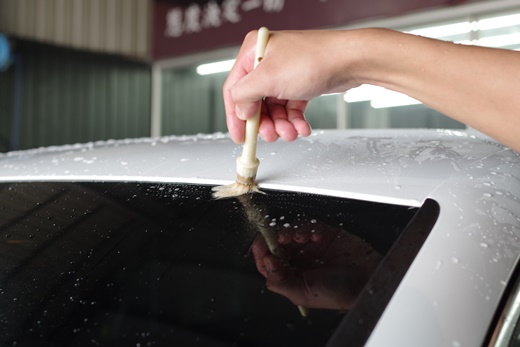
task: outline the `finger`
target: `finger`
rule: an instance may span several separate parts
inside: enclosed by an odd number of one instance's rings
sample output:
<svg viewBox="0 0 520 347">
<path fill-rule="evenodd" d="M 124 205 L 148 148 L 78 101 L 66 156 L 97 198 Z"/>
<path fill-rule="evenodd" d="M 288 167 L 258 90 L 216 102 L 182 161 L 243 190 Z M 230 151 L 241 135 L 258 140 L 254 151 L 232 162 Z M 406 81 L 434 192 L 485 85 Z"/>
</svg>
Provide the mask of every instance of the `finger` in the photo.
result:
<svg viewBox="0 0 520 347">
<path fill-rule="evenodd" d="M 226 116 L 226 121 L 229 132 L 232 139 L 235 143 L 239 144 L 244 142 L 245 130 L 245 122 L 237 117 L 236 112 L 236 105 L 233 99 L 231 92 L 231 87 L 241 78 L 246 75 L 247 71 L 242 68 L 239 64 L 235 64 L 232 69 L 225 82 L 223 86 L 223 94 L 224 104 Z"/>
<path fill-rule="evenodd" d="M 292 243 L 292 235 L 291 231 L 287 230 L 283 230 L 279 232 L 278 237 L 278 242 L 281 244 L 288 244 Z"/>
<path fill-rule="evenodd" d="M 266 103 L 268 107 L 270 116 L 273 120 L 277 134 L 285 140 L 288 141 L 294 141 L 299 135 L 304 136 L 309 136 L 311 132 L 310 126 L 304 116 L 304 112 L 308 104 L 308 101 L 302 100 L 279 100 L 275 98 L 266 98 Z"/>
<path fill-rule="evenodd" d="M 313 242 L 321 242 L 323 239 L 322 233 L 315 231 L 317 230 L 312 229 L 311 231 L 311 235 L 310 237 Z"/>
<path fill-rule="evenodd" d="M 303 224 L 299 227 L 300 232 L 305 232 L 308 236 L 311 242 L 318 242 L 322 240 L 323 240 L 323 228 L 321 223 L 316 223 L 315 219 L 314 221 L 302 223 Z"/>
<path fill-rule="evenodd" d="M 297 138 L 298 134 L 293 124 L 289 122 L 286 107 L 287 102 L 284 100 L 280 100 L 273 98 L 266 98 L 266 103 L 268 110 L 270 116 L 272 120 L 274 125 L 275 131 L 280 137 L 286 141 L 293 141 Z"/>
<path fill-rule="evenodd" d="M 285 245 L 295 242 L 299 244 L 303 244 L 309 242 L 310 240 L 317 241 L 321 239 L 316 230 L 305 225 L 296 226 L 289 228 L 284 228 L 279 231 L 278 236 L 278 242 Z"/>
<path fill-rule="evenodd" d="M 267 279 L 271 284 L 275 284 L 283 281 L 287 278 L 289 274 L 287 270 L 283 264 L 273 255 L 269 254 L 263 258 L 264 264 L 267 271 Z"/>
<path fill-rule="evenodd" d="M 259 133 L 265 141 L 270 142 L 274 142 L 280 137 L 276 132 L 274 124 L 271 118 L 268 113 L 267 106 L 263 102 L 262 114 L 261 112 L 260 120 Z"/>
<path fill-rule="evenodd" d="M 249 72 L 245 74 L 230 87 L 230 96 L 238 111 L 237 116 L 243 120 L 251 118 L 256 112 L 259 106 L 258 101 L 263 99 L 264 96 L 268 96 L 270 94 L 268 88 L 271 81 L 263 77 L 261 73 L 261 67 L 263 63 L 262 63 L 254 70 L 249 70 Z"/>
<path fill-rule="evenodd" d="M 310 232 L 306 232 L 303 230 L 297 230 L 293 235 L 293 239 L 296 243 L 301 244 L 307 243 L 310 239 L 311 235 Z"/>
<path fill-rule="evenodd" d="M 245 140 L 245 124 L 246 122 L 239 119 L 235 115 L 234 111 L 226 111 L 226 121 L 229 133 L 232 140 L 237 144 L 242 144 Z"/>
<path fill-rule="evenodd" d="M 262 237 L 258 237 L 254 242 L 251 248 L 254 258 L 256 267 L 259 272 L 265 277 L 267 277 L 267 269 L 264 262 L 264 257 L 270 254 L 268 247 L 265 241 Z"/>
<path fill-rule="evenodd" d="M 290 300 L 296 305 L 306 306 L 307 301 L 306 288 L 305 284 L 301 278 L 297 276 L 291 275 L 288 273 L 284 277 L 279 275 L 279 273 L 268 272 L 268 276 L 267 278 L 266 285 L 269 290 L 273 292 L 284 296 Z"/>
<path fill-rule="evenodd" d="M 308 101 L 302 100 L 289 100 L 286 105 L 288 121 L 292 123 L 295 129 L 299 135 L 304 136 L 309 136 L 311 132 L 311 128 L 309 124 L 305 119 L 304 112 L 308 104 Z"/>
<path fill-rule="evenodd" d="M 237 115 L 237 107 L 232 91 L 236 83 L 243 79 L 245 77 L 253 70 L 254 62 L 254 53 L 256 41 L 256 31 L 251 31 L 245 38 L 238 55 L 236 61 L 228 75 L 223 85 L 223 96 L 226 115 L 226 121 L 232 140 L 237 143 L 242 143 L 244 140 L 244 132 L 245 126 L 243 121 Z"/>
<path fill-rule="evenodd" d="M 262 62 L 255 70 L 249 64 L 249 58 L 247 61 L 248 65 L 241 67 L 243 74 L 238 71 L 236 76 L 240 77 L 229 87 L 229 96 L 234 106 L 234 112 L 237 117 L 242 120 L 247 120 L 254 116 L 257 112 L 260 105 L 259 101 L 263 99 L 266 96 L 272 94 L 269 89 L 273 83 L 272 78 L 266 78 L 266 74 L 271 75 L 266 72 L 262 73 L 262 66 L 267 63 Z M 244 63 L 245 59 L 241 62 Z"/>
</svg>

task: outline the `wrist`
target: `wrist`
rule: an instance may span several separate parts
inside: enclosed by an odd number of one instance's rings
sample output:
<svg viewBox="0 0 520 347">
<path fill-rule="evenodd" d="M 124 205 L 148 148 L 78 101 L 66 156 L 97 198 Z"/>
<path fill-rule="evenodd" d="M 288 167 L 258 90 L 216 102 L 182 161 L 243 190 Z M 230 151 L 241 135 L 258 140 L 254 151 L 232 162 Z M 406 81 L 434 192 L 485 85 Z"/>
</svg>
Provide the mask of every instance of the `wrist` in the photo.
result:
<svg viewBox="0 0 520 347">
<path fill-rule="evenodd" d="M 401 33 L 392 30 L 379 28 L 365 28 L 346 31 L 346 37 L 347 43 L 345 47 L 348 51 L 344 54 L 347 60 L 344 64 L 347 75 L 346 80 L 350 79 L 358 84 L 369 84 L 389 88 L 394 83 L 398 66 L 393 65 L 396 60 L 395 55 L 399 53 L 399 48 L 402 44 L 400 40 Z"/>
</svg>

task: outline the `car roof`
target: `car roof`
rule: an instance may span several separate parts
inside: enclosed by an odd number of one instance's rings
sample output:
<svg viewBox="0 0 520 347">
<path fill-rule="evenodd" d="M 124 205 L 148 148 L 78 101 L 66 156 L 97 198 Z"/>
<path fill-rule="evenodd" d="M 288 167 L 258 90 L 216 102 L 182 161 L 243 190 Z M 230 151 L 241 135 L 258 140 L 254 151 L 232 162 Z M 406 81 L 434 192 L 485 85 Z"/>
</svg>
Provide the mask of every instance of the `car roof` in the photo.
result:
<svg viewBox="0 0 520 347">
<path fill-rule="evenodd" d="M 418 207 L 427 199 L 435 200 L 440 205 L 440 214 L 429 235 L 381 317 L 367 343 L 369 347 L 396 345 L 402 346 L 479 345 L 483 342 L 520 253 L 520 177 L 520 155 L 475 131 L 431 130 L 415 130 L 344 130 L 316 131 L 310 136 L 294 142 L 259 143 L 258 156 L 261 162 L 257 177 L 260 188 L 295 191 Z M 226 134 L 203 135 L 110 141 L 21 151 L 0 155 L 0 181 L 136 181 L 189 183 L 212 185 L 232 183 L 235 178 L 235 160 L 240 154 L 241 146 L 233 144 Z"/>
<path fill-rule="evenodd" d="M 281 141 L 271 143 L 259 142 L 257 155 L 261 162 L 257 176 L 257 183 L 262 188 L 305 192 L 413 206 L 418 206 L 437 185 L 475 161 L 503 150 L 503 146 L 476 132 L 441 130 L 329 130 L 313 132 L 311 136 L 289 143 Z M 234 182 L 236 171 L 235 159 L 241 154 L 241 146 L 234 144 L 226 134 L 218 133 L 208 135 L 174 136 L 151 139 L 114 140 L 73 145 L 43 148 L 8 153 L 0 156 L 0 181 L 37 180 L 88 180 L 176 182 L 217 185 Z"/>
</svg>

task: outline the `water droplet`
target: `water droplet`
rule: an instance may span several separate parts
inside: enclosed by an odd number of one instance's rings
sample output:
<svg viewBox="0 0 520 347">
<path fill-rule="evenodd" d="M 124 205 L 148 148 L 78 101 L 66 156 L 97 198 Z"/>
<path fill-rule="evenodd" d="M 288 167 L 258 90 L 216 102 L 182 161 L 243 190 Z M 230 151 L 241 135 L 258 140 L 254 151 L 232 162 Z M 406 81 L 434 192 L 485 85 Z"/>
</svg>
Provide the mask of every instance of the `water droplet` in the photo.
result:
<svg viewBox="0 0 520 347">
<path fill-rule="evenodd" d="M 450 260 L 452 260 L 452 263 L 457 264 L 458 264 L 460 260 L 456 257 L 454 257 Z"/>
<path fill-rule="evenodd" d="M 480 245 L 482 248 L 488 248 L 488 244 L 484 242 L 481 242 Z"/>
<path fill-rule="evenodd" d="M 435 270 L 439 270 L 442 266 L 442 261 L 440 260 L 438 260 L 435 265 Z"/>
</svg>

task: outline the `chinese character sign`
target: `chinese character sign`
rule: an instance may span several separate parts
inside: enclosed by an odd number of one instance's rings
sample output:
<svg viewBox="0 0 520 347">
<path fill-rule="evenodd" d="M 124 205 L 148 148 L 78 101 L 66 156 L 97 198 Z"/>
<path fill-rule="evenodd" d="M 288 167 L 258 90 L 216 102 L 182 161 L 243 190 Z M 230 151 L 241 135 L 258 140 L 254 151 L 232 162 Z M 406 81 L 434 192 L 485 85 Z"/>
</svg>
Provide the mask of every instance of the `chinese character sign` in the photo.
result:
<svg viewBox="0 0 520 347">
<path fill-rule="evenodd" d="M 181 5 L 172 0 L 153 0 L 152 56 L 153 61 L 240 44 L 247 32 L 265 26 L 272 30 L 295 29 L 307 29 L 343 26 L 355 21 L 377 17 L 393 16 L 430 7 L 449 6 L 455 4 L 456 0 L 372 0 L 368 1 L 350 0 L 195 0 Z"/>
<path fill-rule="evenodd" d="M 192 4 L 185 8 L 181 7 L 174 7 L 169 10 L 166 15 L 166 27 L 164 33 L 165 37 L 178 37 L 199 32 L 203 30 L 208 30 L 220 27 L 226 23 L 240 23 L 244 18 L 244 14 L 253 11 L 261 11 L 267 13 L 283 11 L 285 0 L 225 0 L 220 4 L 215 1 L 210 1 L 203 5 L 196 4 Z"/>
</svg>

